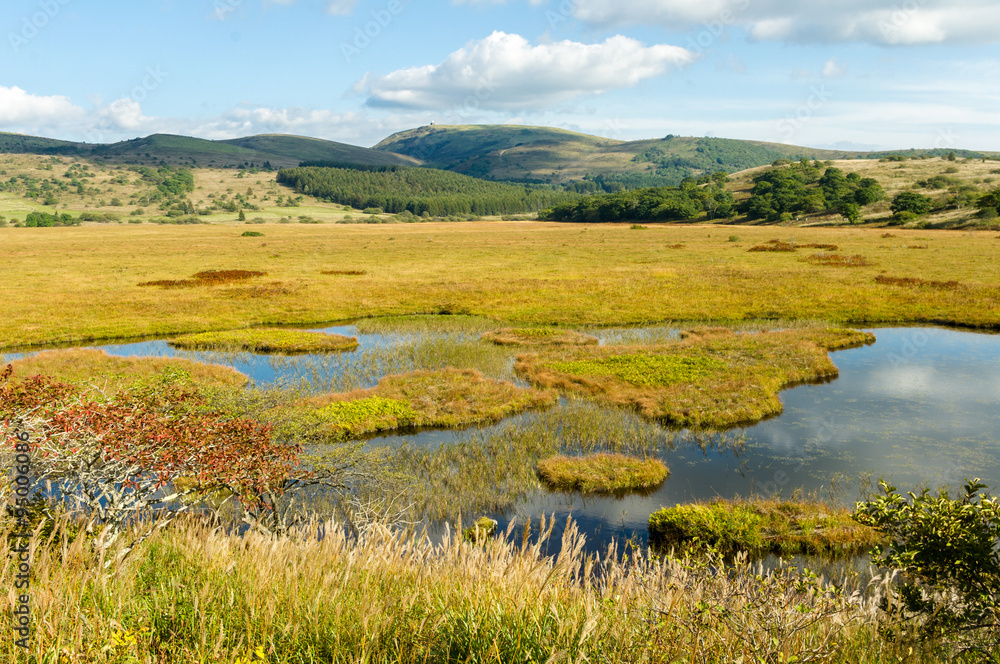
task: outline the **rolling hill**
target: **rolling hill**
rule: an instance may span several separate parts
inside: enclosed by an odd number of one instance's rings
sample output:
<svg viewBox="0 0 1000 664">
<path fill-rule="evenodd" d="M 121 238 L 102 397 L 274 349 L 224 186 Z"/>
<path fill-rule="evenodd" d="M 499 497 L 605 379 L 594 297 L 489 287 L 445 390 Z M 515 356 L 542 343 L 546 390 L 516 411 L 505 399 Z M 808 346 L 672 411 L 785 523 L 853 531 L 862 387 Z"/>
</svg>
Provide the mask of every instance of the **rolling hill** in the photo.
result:
<svg viewBox="0 0 1000 664">
<path fill-rule="evenodd" d="M 432 125 L 396 133 L 373 148 L 416 157 L 429 166 L 489 179 L 563 184 L 588 179 L 620 183 L 624 188 L 678 185 L 683 178 L 718 171 L 734 172 L 770 164 L 779 159 L 799 160 L 803 157 L 824 160 L 878 158 L 892 154 L 926 154 L 940 151 L 859 152 L 818 149 L 757 141 L 715 138 L 667 136 L 663 138 L 626 142 L 551 128 L 504 125 L 450 126 Z M 980 153 L 956 149 L 959 157 L 979 157 Z"/>
<path fill-rule="evenodd" d="M 267 162 L 274 168 L 297 167 L 301 161 L 320 160 L 369 166 L 420 166 L 420 161 L 411 157 L 320 139 L 283 135 L 265 135 L 217 141 L 167 134 L 158 134 L 111 144 L 90 144 L 4 133 L 0 133 L 0 153 L 31 153 L 87 157 L 117 163 L 150 165 L 164 163 L 174 165 L 213 167 L 263 166 Z"/>
</svg>

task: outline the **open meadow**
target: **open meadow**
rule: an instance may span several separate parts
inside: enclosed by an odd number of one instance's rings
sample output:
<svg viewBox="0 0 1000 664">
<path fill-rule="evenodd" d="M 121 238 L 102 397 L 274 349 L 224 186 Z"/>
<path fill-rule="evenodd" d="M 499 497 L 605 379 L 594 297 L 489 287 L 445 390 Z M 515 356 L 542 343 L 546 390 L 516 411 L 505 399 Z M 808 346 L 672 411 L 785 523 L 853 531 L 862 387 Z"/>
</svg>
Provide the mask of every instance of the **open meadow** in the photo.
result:
<svg viewBox="0 0 1000 664">
<path fill-rule="evenodd" d="M 945 324 L 995 329 L 1000 326 L 1000 240 L 994 232 L 927 231 L 841 228 L 742 227 L 654 225 L 635 230 L 626 225 L 485 221 L 481 222 L 378 225 L 254 225 L 261 237 L 242 237 L 245 225 L 88 225 L 64 228 L 3 228 L 0 237 L 5 250 L 0 279 L 9 286 L 0 328 L 1 347 L 186 333 L 278 324 L 300 325 L 373 316 L 464 313 L 510 322 L 573 325 L 630 325 L 672 321 L 816 319 L 845 324 Z M 192 275 L 209 270 L 240 270 L 264 273 L 233 282 L 197 283 Z M 784 251 L 748 251 L 773 240 L 794 245 Z M 180 288 L 141 284 L 163 281 L 186 281 Z M 809 248 L 809 244 L 835 245 L 837 250 Z"/>
</svg>

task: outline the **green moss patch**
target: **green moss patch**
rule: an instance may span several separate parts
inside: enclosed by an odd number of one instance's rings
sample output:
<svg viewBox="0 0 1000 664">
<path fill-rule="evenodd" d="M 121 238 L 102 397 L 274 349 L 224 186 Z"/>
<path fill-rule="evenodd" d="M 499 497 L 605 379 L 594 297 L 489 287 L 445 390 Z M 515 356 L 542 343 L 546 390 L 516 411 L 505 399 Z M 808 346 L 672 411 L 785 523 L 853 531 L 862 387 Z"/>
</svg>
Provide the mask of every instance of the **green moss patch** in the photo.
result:
<svg viewBox="0 0 1000 664">
<path fill-rule="evenodd" d="M 669 475 L 669 471 L 663 462 L 655 458 L 639 459 L 619 454 L 598 453 L 579 457 L 555 456 L 539 461 L 537 467 L 538 476 L 549 486 L 555 489 L 585 493 L 619 493 L 650 491 L 660 486 Z"/>
<path fill-rule="evenodd" d="M 818 502 L 767 500 L 717 500 L 712 502 L 683 505 L 659 510 L 650 516 L 648 527 L 651 544 L 660 548 L 681 547 L 697 542 L 710 545 L 725 553 L 744 551 L 755 555 L 770 554 L 792 555 L 799 554 L 854 555 L 866 552 L 879 542 L 875 531 L 852 521 L 850 510 Z"/>
<path fill-rule="evenodd" d="M 448 368 L 435 371 L 421 371 L 384 377 L 375 388 L 345 393 L 325 395 L 311 400 L 306 404 L 325 437 L 341 440 L 406 427 L 456 427 L 495 421 L 531 408 L 552 405 L 556 399 L 555 392 L 521 388 L 510 383 L 486 378 L 478 371 Z"/>
<path fill-rule="evenodd" d="M 598 339 L 594 337 L 570 330 L 563 330 L 555 328 L 540 327 L 536 328 L 504 328 L 486 333 L 482 336 L 483 340 L 499 345 L 527 346 L 546 345 L 598 345 Z"/>
<path fill-rule="evenodd" d="M 827 351 L 872 343 L 875 336 L 860 331 L 835 328 L 823 328 L 740 334 L 719 328 L 705 328 L 692 331 L 676 343 L 652 346 L 613 346 L 555 349 L 519 356 L 516 369 L 535 384 L 584 394 L 608 403 L 635 408 L 645 416 L 680 426 L 710 428 L 724 428 L 752 423 L 781 413 L 782 405 L 777 396 L 780 390 L 795 384 L 835 378 L 839 373 Z"/>
<path fill-rule="evenodd" d="M 355 350 L 359 346 L 356 337 L 299 330 L 292 330 L 277 328 L 255 328 L 215 332 L 209 332 L 182 336 L 169 341 L 171 346 L 187 349 L 234 349 L 260 353 L 319 353 Z"/>
<path fill-rule="evenodd" d="M 695 381 L 709 376 L 716 371 L 724 370 L 727 365 L 720 360 L 708 357 L 689 357 L 673 355 L 653 355 L 645 353 L 627 353 L 594 359 L 556 362 L 549 365 L 559 372 L 584 376 L 598 376 L 611 377 L 623 382 L 638 386 L 662 386 Z"/>
</svg>

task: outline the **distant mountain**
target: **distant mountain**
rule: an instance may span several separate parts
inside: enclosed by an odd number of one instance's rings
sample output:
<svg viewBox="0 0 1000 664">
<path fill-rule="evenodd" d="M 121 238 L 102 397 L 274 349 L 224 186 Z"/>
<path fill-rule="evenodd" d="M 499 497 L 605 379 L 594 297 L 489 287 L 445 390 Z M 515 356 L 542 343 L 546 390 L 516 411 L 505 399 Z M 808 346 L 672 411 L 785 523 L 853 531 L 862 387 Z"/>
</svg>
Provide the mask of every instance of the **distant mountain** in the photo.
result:
<svg viewBox="0 0 1000 664">
<path fill-rule="evenodd" d="M 265 135 L 217 141 L 166 134 L 158 134 L 111 144 L 89 144 L 4 133 L 0 133 L 0 152 L 15 153 L 56 154 L 101 159 L 109 162 L 143 164 L 149 165 L 163 163 L 178 165 L 213 167 L 264 166 L 267 162 L 274 168 L 297 167 L 300 162 L 321 160 L 346 164 L 371 166 L 389 165 L 419 166 L 421 162 L 411 157 L 320 139 L 283 135 Z"/>
<path fill-rule="evenodd" d="M 658 139 L 626 142 L 551 128 L 502 125 L 451 126 L 431 125 L 396 133 L 382 141 L 373 148 L 418 158 L 429 166 L 489 179 L 531 182 L 566 183 L 588 179 L 630 187 L 676 185 L 684 178 L 719 171 L 734 172 L 770 164 L 779 159 L 797 160 L 803 158 L 825 160 L 871 158 L 900 154 L 937 154 L 940 150 L 871 152 L 819 149 L 758 141 L 714 138 L 668 136 Z M 957 157 L 979 157 L 980 153 L 956 149 Z"/>
</svg>

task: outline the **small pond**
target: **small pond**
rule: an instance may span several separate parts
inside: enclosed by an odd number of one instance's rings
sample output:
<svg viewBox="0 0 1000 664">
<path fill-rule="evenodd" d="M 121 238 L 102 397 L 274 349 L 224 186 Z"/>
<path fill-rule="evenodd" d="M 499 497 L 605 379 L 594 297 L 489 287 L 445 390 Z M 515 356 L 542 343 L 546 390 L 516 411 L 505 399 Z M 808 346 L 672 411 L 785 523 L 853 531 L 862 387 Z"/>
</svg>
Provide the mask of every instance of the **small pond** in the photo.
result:
<svg viewBox="0 0 1000 664">
<path fill-rule="evenodd" d="M 754 494 L 791 496 L 797 489 L 849 505 L 881 476 L 902 489 L 945 484 L 957 488 L 964 478 L 979 477 L 992 488 L 1000 487 L 1000 336 L 934 328 L 888 328 L 872 330 L 878 341 L 871 346 L 832 353 L 841 376 L 829 383 L 794 387 L 781 393 L 783 415 L 744 429 L 728 432 L 726 439 L 740 444 L 715 447 L 695 444 L 688 437 L 664 430 L 660 455 L 672 472 L 662 488 L 646 496 L 591 497 L 534 489 L 503 512 L 487 513 L 505 527 L 511 519 L 536 521 L 543 514 L 557 517 L 556 535 L 569 515 L 588 536 L 589 547 L 599 551 L 613 538 L 630 537 L 645 543 L 648 515 L 661 507 L 702 499 Z M 316 356 L 283 357 L 180 351 L 161 341 L 95 346 L 115 355 L 171 356 L 229 365 L 247 374 L 256 384 L 285 384 L 301 380 L 335 386 L 363 354 L 413 340 L 408 334 L 358 334 L 354 326 L 323 327 L 323 331 L 359 336 L 360 348 L 333 360 Z M 407 444 L 432 448 L 461 440 L 469 432 L 438 430 L 368 440 L 368 446 Z M 401 369 L 387 365 L 359 382 L 372 386 L 383 373 Z M 602 340 L 618 340 L 622 331 L 595 331 Z M 479 333 L 444 333 L 474 342 Z M 510 362 L 502 367 L 499 377 L 512 378 Z M 524 421 L 516 418 L 493 427 Z M 660 337 L 670 333 L 658 328 Z"/>
</svg>

